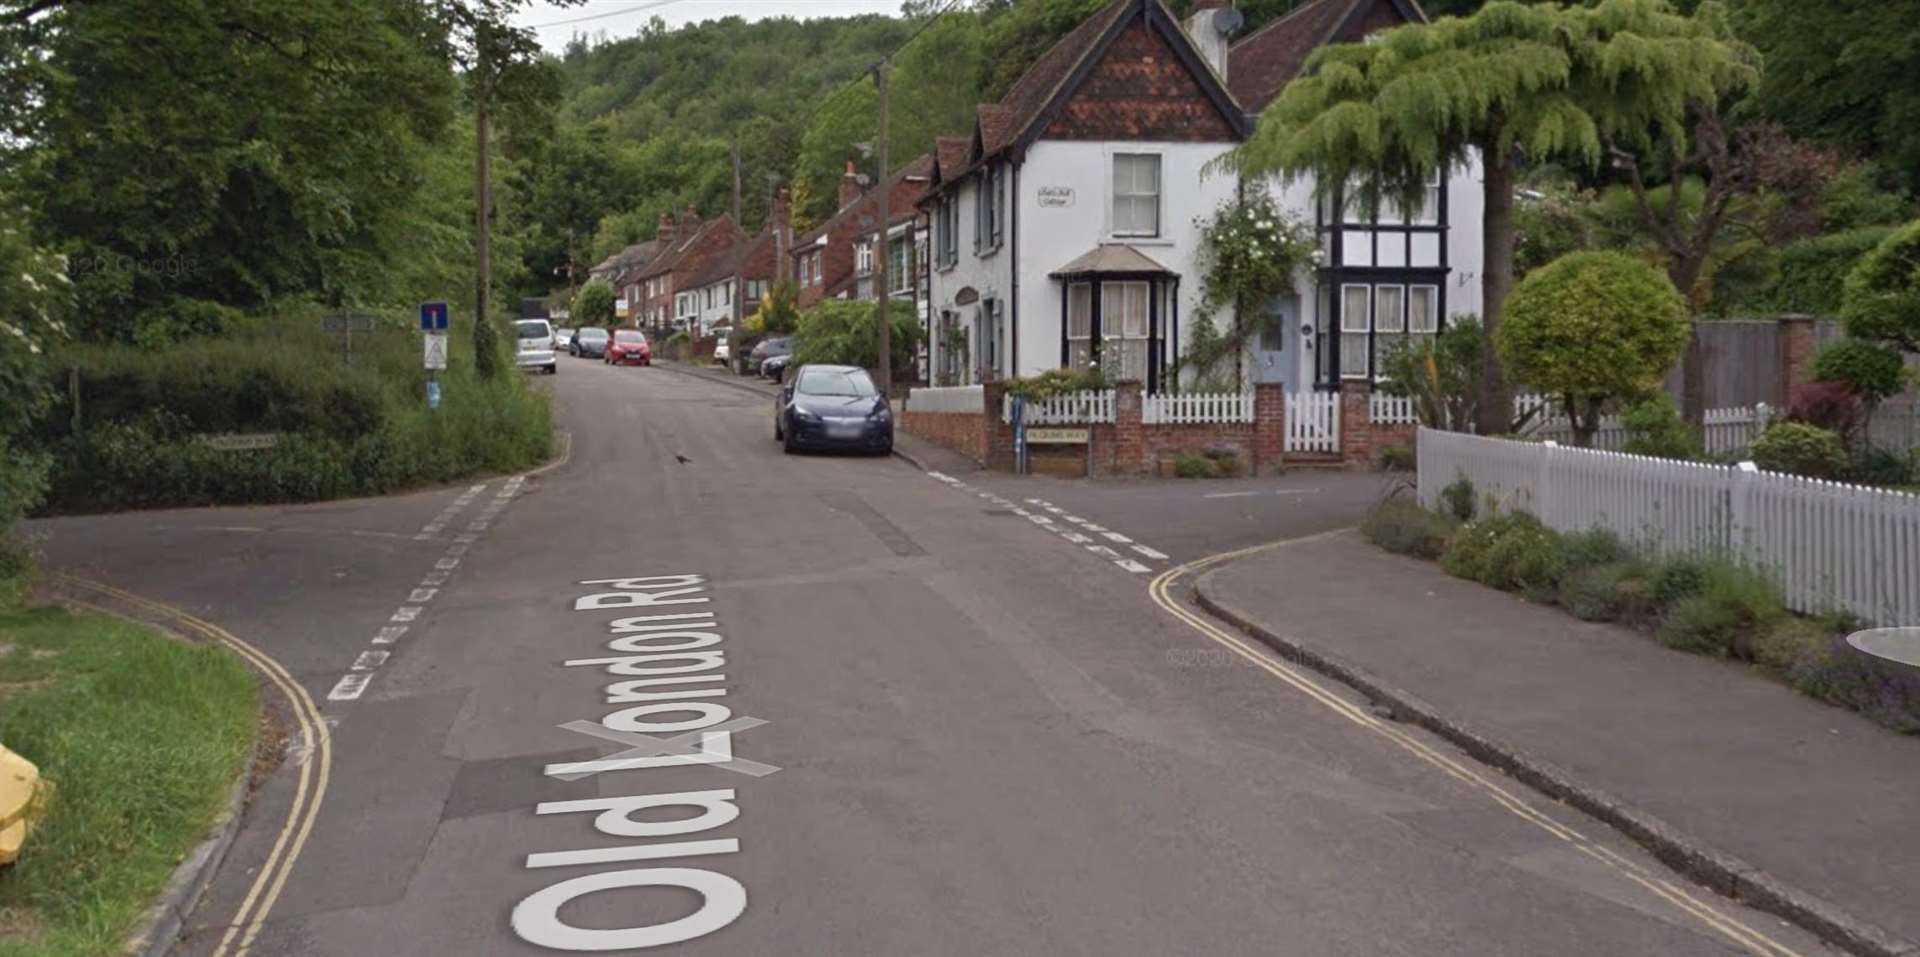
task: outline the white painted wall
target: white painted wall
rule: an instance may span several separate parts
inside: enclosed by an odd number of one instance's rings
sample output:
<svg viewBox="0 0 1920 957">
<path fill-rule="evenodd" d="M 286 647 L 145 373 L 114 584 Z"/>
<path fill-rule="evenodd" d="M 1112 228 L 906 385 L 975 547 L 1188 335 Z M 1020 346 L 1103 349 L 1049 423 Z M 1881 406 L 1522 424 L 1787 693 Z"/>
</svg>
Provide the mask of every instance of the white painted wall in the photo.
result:
<svg viewBox="0 0 1920 957">
<path fill-rule="evenodd" d="M 976 206 L 980 198 L 977 180 L 970 180 L 957 191 L 957 237 L 959 248 L 956 265 L 944 268 L 936 262 L 930 273 L 928 300 L 934 320 L 934 349 L 937 354 L 940 332 L 938 316 L 942 310 L 953 310 L 959 314 L 959 326 L 970 334 L 981 302 L 960 306 L 953 299 L 962 289 L 973 288 L 982 300 L 1010 298 L 1012 266 L 1011 242 L 1005 240 L 998 250 L 975 251 L 973 238 Z M 969 346 L 967 367 L 978 368 L 980 352 L 976 345 Z M 941 362 L 938 354 L 929 357 L 934 369 L 940 368 Z M 1003 227 L 1003 236 L 1010 241 L 1012 230 Z M 1013 374 L 1002 368 L 1001 375 Z"/>
<path fill-rule="evenodd" d="M 1449 284 L 1445 294 L 1448 317 L 1465 314 L 1480 317 L 1483 313 L 1483 294 L 1482 289 L 1484 262 L 1483 221 L 1485 198 L 1482 165 L 1477 151 L 1471 154 L 1466 164 L 1452 168 L 1449 173 L 1447 200 Z"/>
<path fill-rule="evenodd" d="M 1188 341 L 1187 332 L 1200 309 L 1201 289 L 1196 259 L 1201 243 L 1201 221 L 1236 195 L 1236 178 L 1229 174 L 1202 175 L 1204 166 L 1234 146 L 1230 143 L 1096 142 L 1041 140 L 1031 147 L 1018 175 L 1018 221 L 1020 255 L 1018 374 L 1032 375 L 1060 365 L 1061 307 L 1062 286 L 1047 275 L 1103 243 L 1126 243 L 1181 276 L 1178 311 L 1181 347 Z M 1161 234 L 1158 238 L 1116 237 L 1112 234 L 1112 155 L 1116 153 L 1158 153 L 1161 157 Z M 1040 206 L 1039 197 L 1043 187 L 1056 197 L 1063 188 L 1073 190 L 1071 206 Z M 1212 317 L 1217 329 L 1233 321 L 1229 313 Z"/>
<path fill-rule="evenodd" d="M 729 296 L 734 284 L 733 277 L 728 278 L 694 290 L 693 293 L 697 298 L 696 314 L 699 320 L 699 335 L 708 337 L 718 322 L 732 320 L 734 316 L 734 306 Z M 709 289 L 712 293 L 714 305 L 710 308 L 705 305 Z"/>
</svg>

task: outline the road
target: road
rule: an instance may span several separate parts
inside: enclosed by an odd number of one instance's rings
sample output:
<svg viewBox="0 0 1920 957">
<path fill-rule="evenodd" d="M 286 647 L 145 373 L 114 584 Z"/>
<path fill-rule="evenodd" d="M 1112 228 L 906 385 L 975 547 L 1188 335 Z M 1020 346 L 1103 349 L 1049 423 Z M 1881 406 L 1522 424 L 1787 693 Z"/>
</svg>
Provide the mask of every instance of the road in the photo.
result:
<svg viewBox="0 0 1920 957">
<path fill-rule="evenodd" d="M 567 361 L 553 383 L 572 451 L 554 470 L 387 499 L 289 508 L 193 510 L 35 522 L 49 562 L 181 607 L 231 630 L 282 664 L 330 728 L 326 751 L 305 744 L 290 712 L 290 757 L 262 783 L 237 842 L 175 952 L 196 956 L 531 954 L 652 944 L 687 955 L 900 954 L 1696 955 L 1821 953 L 1771 920 L 1692 889 L 1592 822 L 1463 764 L 1452 751 L 1204 633 L 1152 599 L 1149 581 L 1208 552 L 1349 525 L 1382 486 L 1380 477 L 1311 472 L 1263 482 L 1094 484 L 915 469 L 898 459 L 782 455 L 764 396 L 681 373 Z M 1787 950 L 1770 950 L 1737 927 L 1763 928 Z"/>
</svg>

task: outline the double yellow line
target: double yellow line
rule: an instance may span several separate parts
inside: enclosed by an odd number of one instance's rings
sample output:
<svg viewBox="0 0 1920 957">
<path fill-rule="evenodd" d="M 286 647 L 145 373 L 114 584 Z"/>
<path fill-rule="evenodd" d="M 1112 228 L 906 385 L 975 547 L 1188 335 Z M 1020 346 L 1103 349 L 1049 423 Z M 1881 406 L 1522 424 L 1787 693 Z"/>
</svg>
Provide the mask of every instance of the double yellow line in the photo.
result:
<svg viewBox="0 0 1920 957">
<path fill-rule="evenodd" d="M 331 761 L 331 735 L 313 699 L 277 661 L 226 630 L 179 609 L 100 582 L 63 574 L 55 576 L 59 583 L 147 611 L 205 639 L 224 644 L 249 663 L 285 696 L 306 744 L 307 759 L 301 762 L 296 791 L 275 843 L 212 957 L 246 957 L 312 831 L 328 784 Z M 81 600 L 75 603 L 111 611 Z"/>
<path fill-rule="evenodd" d="M 1727 915 L 1689 889 L 1594 841 L 1533 807 L 1482 771 L 1431 747 L 1393 723 L 1378 719 L 1368 710 L 1350 702 L 1250 640 L 1222 628 L 1174 599 L 1172 589 L 1177 582 L 1238 558 L 1290 544 L 1279 542 L 1218 554 L 1173 568 L 1157 577 L 1150 585 L 1151 600 L 1171 615 L 1345 719 L 1388 740 L 1415 757 L 1484 794 L 1512 814 L 1550 834 L 1644 888 L 1758 957 L 1801 957 L 1796 951 Z"/>
</svg>

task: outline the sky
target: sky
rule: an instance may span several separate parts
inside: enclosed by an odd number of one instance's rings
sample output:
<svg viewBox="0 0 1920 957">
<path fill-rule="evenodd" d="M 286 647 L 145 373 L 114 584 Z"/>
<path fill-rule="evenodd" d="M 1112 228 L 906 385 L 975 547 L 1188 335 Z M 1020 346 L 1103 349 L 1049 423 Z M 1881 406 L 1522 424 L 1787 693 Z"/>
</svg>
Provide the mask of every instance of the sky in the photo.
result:
<svg viewBox="0 0 1920 957">
<path fill-rule="evenodd" d="M 558 8 L 550 2 L 535 2 L 513 18 L 518 25 L 537 27 L 536 33 L 545 48 L 557 54 L 574 33 L 596 34 L 604 30 L 613 39 L 633 35 L 654 16 L 660 16 L 670 27 L 737 14 L 748 20 L 784 16 L 804 19 L 877 13 L 898 14 L 901 0 L 588 0 L 583 4 Z"/>
</svg>

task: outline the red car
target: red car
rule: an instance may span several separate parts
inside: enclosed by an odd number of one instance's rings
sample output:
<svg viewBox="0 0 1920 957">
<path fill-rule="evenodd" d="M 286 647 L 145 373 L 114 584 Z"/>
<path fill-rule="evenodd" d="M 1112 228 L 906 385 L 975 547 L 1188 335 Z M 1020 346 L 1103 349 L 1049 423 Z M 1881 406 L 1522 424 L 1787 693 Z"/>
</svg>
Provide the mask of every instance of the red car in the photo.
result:
<svg viewBox="0 0 1920 957">
<path fill-rule="evenodd" d="M 604 361 L 610 364 L 650 366 L 652 357 L 651 348 L 643 333 L 636 330 L 616 330 L 606 350 Z"/>
</svg>

